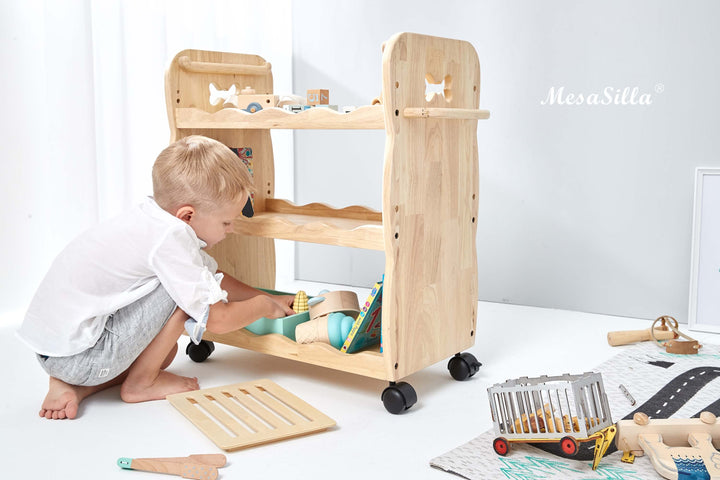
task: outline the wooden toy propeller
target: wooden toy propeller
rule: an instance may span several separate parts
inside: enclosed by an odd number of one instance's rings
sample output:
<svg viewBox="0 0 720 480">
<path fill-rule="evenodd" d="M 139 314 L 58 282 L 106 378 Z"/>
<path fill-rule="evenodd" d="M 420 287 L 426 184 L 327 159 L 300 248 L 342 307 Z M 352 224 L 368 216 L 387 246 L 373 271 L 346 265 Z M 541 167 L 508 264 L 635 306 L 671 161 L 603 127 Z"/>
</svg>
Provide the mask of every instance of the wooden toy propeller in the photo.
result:
<svg viewBox="0 0 720 480">
<path fill-rule="evenodd" d="M 654 340 L 664 347 L 668 353 L 687 354 L 697 353 L 701 346 L 698 342 L 687 335 L 679 331 L 677 320 L 670 316 L 661 316 L 654 321 L 650 329 L 641 330 L 619 331 L 609 332 L 607 338 L 609 345 L 614 346 L 624 345 L 636 342 Z M 686 338 L 687 341 L 676 340 L 680 337 Z M 661 323 L 656 328 L 657 322 Z"/>
</svg>

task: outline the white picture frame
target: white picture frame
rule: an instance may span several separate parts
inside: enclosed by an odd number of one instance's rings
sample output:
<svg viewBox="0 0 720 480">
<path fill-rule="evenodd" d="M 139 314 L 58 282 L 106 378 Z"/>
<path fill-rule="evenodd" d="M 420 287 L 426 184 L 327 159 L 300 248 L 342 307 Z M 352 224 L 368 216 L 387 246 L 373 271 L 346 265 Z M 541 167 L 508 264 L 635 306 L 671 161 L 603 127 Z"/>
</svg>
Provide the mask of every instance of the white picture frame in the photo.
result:
<svg viewBox="0 0 720 480">
<path fill-rule="evenodd" d="M 720 168 L 696 168 L 691 258 L 691 271 L 688 328 L 694 331 L 720 333 Z"/>
</svg>

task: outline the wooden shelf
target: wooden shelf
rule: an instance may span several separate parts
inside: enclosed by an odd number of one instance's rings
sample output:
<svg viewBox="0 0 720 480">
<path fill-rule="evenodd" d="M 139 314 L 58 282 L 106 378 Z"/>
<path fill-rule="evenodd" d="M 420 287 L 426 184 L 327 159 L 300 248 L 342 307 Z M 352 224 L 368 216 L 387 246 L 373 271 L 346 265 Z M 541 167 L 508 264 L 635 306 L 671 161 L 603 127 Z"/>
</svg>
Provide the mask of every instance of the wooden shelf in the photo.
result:
<svg viewBox="0 0 720 480">
<path fill-rule="evenodd" d="M 258 55 L 185 49 L 176 56 L 166 74 L 166 102 L 172 140 L 198 134 L 209 136 L 232 148 L 252 148 L 256 211 L 252 218 L 239 218 L 233 225 L 235 232 L 211 251 L 222 270 L 248 284 L 269 288 L 275 287 L 275 238 L 383 251 L 385 258 L 382 318 L 383 353 L 367 351 L 346 355 L 322 343 L 302 345 L 278 334 L 257 336 L 243 329 L 224 335 L 205 334 L 206 339 L 290 359 L 393 382 L 473 346 L 478 329 L 477 318 L 478 279 L 476 241 L 478 225 L 479 170 L 476 120 L 488 118 L 489 112 L 480 109 L 480 70 L 476 51 L 469 42 L 402 32 L 385 41 L 382 57 L 382 105 L 361 107 L 348 114 L 315 107 L 295 114 L 279 108 L 267 108 L 252 114 L 236 108 L 220 108 L 209 103 L 209 85 L 225 88 L 250 86 L 258 92 L 273 93 L 271 65 Z M 275 182 L 271 129 L 383 129 L 386 138 L 383 164 L 382 197 L 385 208 L 380 212 L 357 206 L 338 209 L 318 203 L 301 206 L 273 198 Z M 441 95 L 426 96 L 426 84 L 444 82 Z"/>
<path fill-rule="evenodd" d="M 242 217 L 234 222 L 234 233 L 260 237 L 273 238 L 377 250 L 384 250 L 384 244 L 382 222 L 382 214 L 364 207 L 354 206 L 338 209 L 319 203 L 298 206 L 288 201 L 279 199 L 267 199 L 265 203 L 265 211 L 258 212 L 251 218 Z"/>
<path fill-rule="evenodd" d="M 243 110 L 235 108 L 225 108 L 213 113 L 207 112 L 201 109 L 188 107 L 175 109 L 176 115 L 177 128 L 186 129 L 342 129 L 384 129 L 384 115 L 382 105 L 360 107 L 349 113 L 340 113 L 328 108 L 320 108 L 316 107 L 297 113 L 291 113 L 281 108 L 267 108 L 254 113 L 249 113 Z"/>
<path fill-rule="evenodd" d="M 254 334 L 245 329 L 241 329 L 224 334 L 213 334 L 206 331 L 202 339 L 230 345 L 293 360 L 349 372 L 378 379 L 385 380 L 387 376 L 385 362 L 382 354 L 376 349 L 371 349 L 351 354 L 343 353 L 329 345 L 322 343 L 299 344 L 282 335 L 274 333 L 260 336 Z"/>
</svg>

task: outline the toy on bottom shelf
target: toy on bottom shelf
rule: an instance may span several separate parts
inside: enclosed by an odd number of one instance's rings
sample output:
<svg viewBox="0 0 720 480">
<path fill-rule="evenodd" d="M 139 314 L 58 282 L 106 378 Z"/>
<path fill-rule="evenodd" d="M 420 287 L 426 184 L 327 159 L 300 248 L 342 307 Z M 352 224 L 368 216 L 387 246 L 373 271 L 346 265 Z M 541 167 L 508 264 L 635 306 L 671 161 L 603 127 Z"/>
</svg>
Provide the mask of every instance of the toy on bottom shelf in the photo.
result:
<svg viewBox="0 0 720 480">
<path fill-rule="evenodd" d="M 296 330 L 296 342 L 301 343 L 308 343 L 316 341 L 321 341 L 329 344 L 345 353 L 354 353 L 381 342 L 382 301 L 383 279 L 375 284 L 358 314 L 357 298 L 353 292 L 343 292 L 347 296 L 344 300 L 346 307 L 338 313 L 334 311 L 339 308 L 338 300 L 327 303 L 323 300 L 330 295 L 322 292 L 318 297 L 309 301 L 311 321 L 298 326 Z M 351 305 L 349 311 L 347 305 Z"/>
<path fill-rule="evenodd" d="M 296 293 L 292 308 L 297 313 L 301 313 L 309 311 L 308 304 L 308 297 L 305 291 L 301 290 Z"/>
<path fill-rule="evenodd" d="M 670 479 L 720 479 L 720 453 L 715 448 L 720 445 L 720 423 L 713 413 L 705 411 L 700 414 L 700 418 L 680 419 L 649 419 L 645 413 L 637 412 L 632 420 L 622 420 L 618 422 L 618 432 L 616 443 L 618 449 L 623 451 L 623 462 L 633 463 L 635 456 L 647 454 L 655 470 L 664 477 Z"/>
<path fill-rule="evenodd" d="M 329 344 L 337 349 L 341 348 L 356 319 L 341 312 L 334 312 L 327 315 L 322 316 L 299 325 L 296 329 L 296 341 L 303 344 L 307 343 L 320 342 Z"/>
<path fill-rule="evenodd" d="M 509 453 L 511 443 L 558 443 L 563 453 L 572 456 L 578 452 L 578 443 L 595 440 L 594 460 L 592 466 L 594 471 L 616 434 L 617 428 L 612 420 L 608 401 L 600 373 L 587 373 L 579 375 L 544 376 L 532 378 L 524 377 L 488 387 L 488 393 L 496 438 L 493 442 L 493 448 L 497 454 L 504 456 Z"/>
<path fill-rule="evenodd" d="M 341 351 L 347 353 L 353 353 L 373 345 L 379 343 L 381 338 L 382 299 L 383 283 L 384 278 L 377 282 L 372 289 L 357 318 L 342 346 Z"/>
<path fill-rule="evenodd" d="M 325 291 L 308 301 L 310 321 L 297 325 L 295 333 L 297 343 L 304 343 L 321 342 L 329 344 L 338 349 L 341 348 L 354 323 L 356 317 L 360 311 L 357 296 L 354 292 L 346 291 L 337 291 L 333 292 Z"/>
<path fill-rule="evenodd" d="M 310 318 L 307 311 L 299 312 L 295 310 L 297 313 L 289 316 L 271 319 L 263 317 L 246 326 L 245 329 L 257 335 L 264 335 L 274 333 L 280 334 L 294 341 L 296 340 L 295 335 L 296 327 L 301 324 L 307 322 Z M 270 290 L 263 291 L 276 295 L 287 295 L 286 293 Z M 301 293 L 296 294 L 296 302 Z"/>
</svg>

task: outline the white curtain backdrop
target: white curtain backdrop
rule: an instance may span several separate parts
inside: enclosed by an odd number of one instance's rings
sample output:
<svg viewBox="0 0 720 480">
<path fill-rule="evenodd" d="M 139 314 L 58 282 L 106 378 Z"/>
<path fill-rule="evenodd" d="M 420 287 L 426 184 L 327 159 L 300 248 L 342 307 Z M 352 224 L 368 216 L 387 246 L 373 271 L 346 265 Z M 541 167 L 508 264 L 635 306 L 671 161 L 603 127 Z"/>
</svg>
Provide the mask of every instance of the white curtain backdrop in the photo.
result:
<svg viewBox="0 0 720 480">
<path fill-rule="evenodd" d="M 164 96 L 164 73 L 167 62 L 179 51 L 188 48 L 258 54 L 273 64 L 275 92 L 292 92 L 292 57 L 291 0 L 252 2 L 244 0 L 177 1 L 119 0 L 26 1 L 0 0 L 0 101 L 4 110 L 0 132 L 0 197 L 4 206 L 0 215 L 0 313 L 24 309 L 55 255 L 76 235 L 98 221 L 116 216 L 151 193 L 150 169 L 158 152 L 168 144 L 169 134 Z M 277 193 L 292 200 L 292 133 L 274 132 Z M 278 265 L 292 269 L 292 248 L 278 252 Z M 285 270 L 278 277 L 294 275 Z"/>
</svg>

